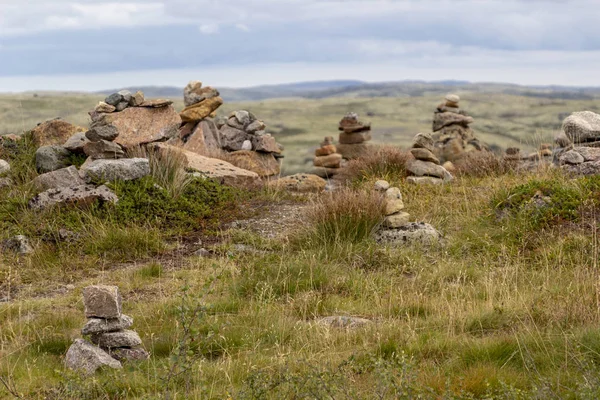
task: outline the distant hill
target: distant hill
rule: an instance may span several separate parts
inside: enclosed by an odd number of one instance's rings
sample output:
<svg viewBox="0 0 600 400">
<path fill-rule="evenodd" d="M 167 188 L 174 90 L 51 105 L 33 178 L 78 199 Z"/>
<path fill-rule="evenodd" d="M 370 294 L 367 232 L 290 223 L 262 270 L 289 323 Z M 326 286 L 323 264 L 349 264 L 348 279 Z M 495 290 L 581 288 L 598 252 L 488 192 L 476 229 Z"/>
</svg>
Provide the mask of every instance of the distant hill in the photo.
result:
<svg viewBox="0 0 600 400">
<path fill-rule="evenodd" d="M 443 94 L 449 91 L 503 94 L 515 95 L 538 98 L 582 100 L 600 99 L 600 88 L 596 87 L 531 86 L 523 86 L 511 84 L 491 83 L 472 83 L 464 81 L 441 81 L 437 82 L 413 81 L 370 83 L 354 80 L 338 80 L 334 81 L 319 81 L 272 85 L 265 85 L 247 88 L 218 88 L 225 102 L 256 101 L 277 98 L 293 98 L 322 99 L 336 97 L 415 97 L 436 94 Z M 182 98 L 183 88 L 176 87 L 143 86 L 124 88 L 132 91 L 141 90 L 149 97 Z M 107 94 L 117 91 L 117 89 L 101 91 L 97 93 Z"/>
</svg>

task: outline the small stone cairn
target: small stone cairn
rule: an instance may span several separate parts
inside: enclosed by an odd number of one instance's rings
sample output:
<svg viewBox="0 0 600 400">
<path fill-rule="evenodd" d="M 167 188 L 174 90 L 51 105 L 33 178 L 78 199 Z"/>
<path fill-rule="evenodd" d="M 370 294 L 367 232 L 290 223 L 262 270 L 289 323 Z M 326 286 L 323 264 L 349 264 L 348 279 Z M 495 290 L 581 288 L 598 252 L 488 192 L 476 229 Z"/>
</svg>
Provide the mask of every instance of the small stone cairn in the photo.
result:
<svg viewBox="0 0 600 400">
<path fill-rule="evenodd" d="M 396 187 L 390 187 L 390 184 L 384 180 L 380 180 L 375 183 L 375 190 L 384 193 L 386 202 L 385 211 L 386 216 L 382 225 L 387 228 L 399 228 L 409 223 L 410 219 L 410 214 L 404 212 L 404 205 L 400 189 Z"/>
<path fill-rule="evenodd" d="M 367 142 L 371 140 L 371 123 L 364 123 L 359 120 L 359 115 L 351 111 L 342 118 L 339 124 L 338 130 L 341 131 L 339 135 L 339 143 L 336 150 L 342 155 L 344 159 L 353 159 L 358 158 L 366 152 L 367 148 Z"/>
<path fill-rule="evenodd" d="M 574 112 L 563 121 L 562 132 L 555 138 L 554 161 L 564 170 L 575 175 L 593 175 L 600 174 L 600 115 L 590 111 L 583 111 L 579 112 Z"/>
<path fill-rule="evenodd" d="M 324 178 L 328 178 L 336 175 L 342 166 L 343 156 L 337 152 L 337 148 L 333 141 L 333 137 L 329 136 L 325 137 L 319 148 L 315 149 L 315 156 L 313 162 L 315 169 L 315 174 Z"/>
<path fill-rule="evenodd" d="M 487 149 L 475 136 L 469 125 L 473 123 L 474 119 L 463 110 L 459 108 L 460 97 L 450 93 L 437 108 L 434 113 L 433 124 L 433 137 L 436 142 L 434 147 L 436 156 L 443 162 L 448 161 L 454 162 L 462 157 L 467 153 L 474 151 L 483 151 Z"/>
<path fill-rule="evenodd" d="M 84 288 L 83 292 L 85 313 L 88 320 L 82 330 L 82 335 L 90 335 L 91 343 L 83 339 L 76 339 L 67 352 L 65 359 L 65 364 L 69 369 L 76 370 L 88 375 L 93 374 L 99 367 L 106 366 L 117 369 L 122 367 L 121 362 L 130 361 L 140 361 L 149 358 L 148 352 L 141 347 L 142 342 L 138 334 L 132 330 L 128 330 L 133 324 L 133 318 L 123 314 L 121 310 L 122 300 L 117 286 L 110 286 L 98 285 Z"/>
<path fill-rule="evenodd" d="M 425 183 L 432 184 L 440 184 L 451 181 L 453 177 L 447 169 L 440 165 L 440 161 L 433 153 L 434 140 L 430 134 L 419 133 L 414 137 L 411 153 L 415 159 L 408 162 L 406 166 L 407 170 L 410 175 L 407 179 L 409 182 L 417 184 Z"/>
</svg>

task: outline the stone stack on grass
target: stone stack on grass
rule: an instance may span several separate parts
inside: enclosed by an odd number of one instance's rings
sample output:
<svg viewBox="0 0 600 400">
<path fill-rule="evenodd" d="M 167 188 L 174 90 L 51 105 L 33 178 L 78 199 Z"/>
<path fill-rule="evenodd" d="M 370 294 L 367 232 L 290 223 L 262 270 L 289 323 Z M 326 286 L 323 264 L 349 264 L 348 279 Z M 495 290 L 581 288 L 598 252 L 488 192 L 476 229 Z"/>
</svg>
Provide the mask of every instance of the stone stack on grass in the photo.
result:
<svg viewBox="0 0 600 400">
<path fill-rule="evenodd" d="M 440 184 L 453 180 L 452 176 L 440 163 L 439 159 L 434 155 L 433 151 L 434 141 L 431 135 L 420 133 L 414 137 L 411 153 L 415 159 L 407 163 L 406 168 L 410 176 L 406 179 L 412 183 L 417 183 Z"/>
<path fill-rule="evenodd" d="M 433 124 L 433 137 L 435 141 L 434 152 L 440 161 L 449 161 L 454 162 L 463 157 L 467 153 L 475 151 L 484 151 L 488 148 L 480 142 L 475 136 L 470 126 L 475 120 L 464 111 L 460 109 L 459 104 L 460 99 L 458 95 L 448 94 L 445 99 L 437 108 L 434 113 Z"/>
<path fill-rule="evenodd" d="M 364 123 L 359 120 L 358 114 L 351 112 L 343 117 L 339 124 L 338 128 L 341 132 L 339 135 L 339 143 L 336 150 L 342 155 L 344 159 L 355 159 L 360 157 L 368 150 L 367 142 L 371 140 L 371 136 L 370 132 L 371 128 L 371 123 Z"/>
<path fill-rule="evenodd" d="M 88 320 L 82 330 L 82 334 L 90 337 L 90 341 L 77 338 L 66 354 L 65 361 L 67 367 L 81 372 L 88 375 L 92 374 L 99 368 L 105 366 L 112 368 L 122 368 L 121 362 L 130 361 L 139 361 L 147 359 L 150 355 L 141 347 L 142 342 L 138 334 L 132 330 L 128 330 L 133 324 L 133 319 L 126 315 L 122 314 L 122 302 L 117 286 L 110 286 L 99 285 L 86 287 L 83 292 L 84 300 L 85 314 Z"/>
<path fill-rule="evenodd" d="M 375 190 L 384 193 L 386 202 L 385 209 L 385 218 L 382 225 L 387 228 L 399 228 L 409 223 L 410 221 L 410 214 L 404 212 L 404 205 L 400 189 L 396 187 L 390 187 L 390 185 L 387 181 L 382 180 L 375 182 Z"/>
<path fill-rule="evenodd" d="M 333 137 L 329 136 L 325 137 L 319 148 L 315 150 L 315 156 L 313 160 L 314 170 L 315 174 L 323 178 L 329 178 L 335 176 L 339 171 L 342 166 L 343 156 L 337 152 L 337 148 L 333 141 Z"/>
</svg>

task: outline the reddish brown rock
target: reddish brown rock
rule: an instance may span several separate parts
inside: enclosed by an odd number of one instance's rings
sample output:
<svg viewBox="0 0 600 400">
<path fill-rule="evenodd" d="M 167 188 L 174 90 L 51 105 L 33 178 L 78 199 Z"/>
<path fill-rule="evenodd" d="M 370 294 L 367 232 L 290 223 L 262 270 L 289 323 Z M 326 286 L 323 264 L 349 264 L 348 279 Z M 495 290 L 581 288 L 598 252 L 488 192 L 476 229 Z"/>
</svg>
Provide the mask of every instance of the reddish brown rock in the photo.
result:
<svg viewBox="0 0 600 400">
<path fill-rule="evenodd" d="M 319 148 L 315 150 L 315 156 L 324 156 L 332 154 L 337 152 L 336 146 L 331 144 L 332 145 L 326 145 Z"/>
<path fill-rule="evenodd" d="M 79 132 L 84 132 L 87 130 L 82 127 L 74 125 L 60 119 L 54 119 L 41 123 L 31 131 L 32 142 L 37 146 L 61 145 L 67 141 L 70 137 Z"/>
<path fill-rule="evenodd" d="M 314 161 L 314 165 L 317 167 L 335 168 L 339 168 L 342 160 L 342 155 L 340 154 L 334 153 L 335 154 L 326 155 L 328 156 L 315 157 Z"/>
<path fill-rule="evenodd" d="M 280 174 L 280 165 L 272 154 L 255 152 L 246 150 L 231 152 L 229 155 L 230 162 L 234 165 L 238 167 L 249 171 L 253 171 L 261 177 L 266 177 Z"/>
<path fill-rule="evenodd" d="M 359 144 L 372 139 L 370 133 L 364 133 L 358 132 L 350 133 L 342 132 L 339 136 L 339 140 L 340 144 Z"/>
</svg>

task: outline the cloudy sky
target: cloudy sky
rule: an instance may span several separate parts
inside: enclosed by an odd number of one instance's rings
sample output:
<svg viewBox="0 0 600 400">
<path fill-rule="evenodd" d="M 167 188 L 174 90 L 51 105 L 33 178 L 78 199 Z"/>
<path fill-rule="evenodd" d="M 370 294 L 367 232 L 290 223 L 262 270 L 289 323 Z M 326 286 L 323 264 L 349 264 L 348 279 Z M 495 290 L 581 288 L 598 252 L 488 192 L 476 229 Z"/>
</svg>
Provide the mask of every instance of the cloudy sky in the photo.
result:
<svg viewBox="0 0 600 400">
<path fill-rule="evenodd" d="M 311 80 L 356 79 L 368 81 L 431 80 L 449 79 L 539 84 L 600 86 L 600 0 L 224 0 L 53 0 L 0 0 L 0 91 L 43 90 L 96 90 L 136 85 L 183 85 L 191 79 L 199 79 L 212 85 L 239 87 Z"/>
</svg>

